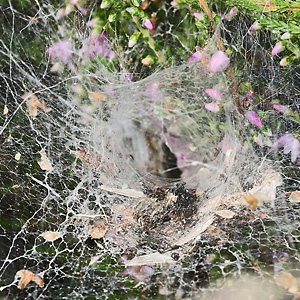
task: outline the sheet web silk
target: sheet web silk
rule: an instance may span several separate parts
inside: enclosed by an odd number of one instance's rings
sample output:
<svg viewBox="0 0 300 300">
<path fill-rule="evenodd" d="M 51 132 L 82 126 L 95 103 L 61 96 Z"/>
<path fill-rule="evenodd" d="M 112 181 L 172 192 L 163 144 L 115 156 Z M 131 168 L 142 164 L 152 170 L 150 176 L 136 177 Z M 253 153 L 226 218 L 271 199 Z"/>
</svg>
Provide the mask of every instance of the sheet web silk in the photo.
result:
<svg viewBox="0 0 300 300">
<path fill-rule="evenodd" d="M 251 299 L 294 299 L 299 295 L 299 175 L 297 139 L 290 134 L 299 129 L 299 124 L 272 107 L 276 98 L 295 112 L 299 112 L 299 70 L 279 66 L 279 59 L 270 55 L 274 42 L 268 31 L 249 33 L 250 20 L 240 12 L 232 21 L 222 20 L 202 53 L 208 60 L 186 63 L 186 59 L 194 52 L 187 40 L 200 38 L 201 30 L 194 26 L 193 12 L 178 17 L 180 9 L 163 0 L 156 13 L 162 19 L 153 35 L 160 43 L 162 49 L 182 47 L 182 52 L 175 51 L 163 67 L 151 67 L 137 59 L 137 54 L 152 50 L 150 44 L 139 42 L 131 48 L 124 42 L 120 27 L 113 22 L 105 24 L 107 31 L 98 32 L 97 39 L 92 35 L 93 25 L 86 25 L 101 4 L 94 0 L 85 9 L 74 0 L 75 10 L 67 15 L 67 4 L 54 5 L 51 1 L 35 2 L 31 10 L 21 9 L 13 1 L 3 5 L 1 12 L 3 34 L 1 41 L 1 135 L 0 160 L 1 178 L 0 233 L 0 294 L 3 299 L 238 299 L 244 297 Z M 236 73 L 237 84 L 250 84 L 254 94 L 239 95 L 244 106 L 242 113 L 237 112 L 232 91 L 232 83 L 225 70 L 212 74 L 209 70 L 209 58 L 219 50 L 215 39 L 220 32 L 225 46 L 233 50 L 232 64 Z M 263 128 L 254 124 L 245 116 L 250 111 L 263 111 Z M 184 40 L 180 27 L 185 21 L 194 27 Z M 289 134 L 278 148 L 272 147 L 279 137 Z M 132 34 L 136 25 L 132 20 L 126 24 Z M 221 94 L 210 96 L 206 89 L 218 90 Z M 213 109 L 207 109 L 207 103 L 218 103 Z"/>
</svg>

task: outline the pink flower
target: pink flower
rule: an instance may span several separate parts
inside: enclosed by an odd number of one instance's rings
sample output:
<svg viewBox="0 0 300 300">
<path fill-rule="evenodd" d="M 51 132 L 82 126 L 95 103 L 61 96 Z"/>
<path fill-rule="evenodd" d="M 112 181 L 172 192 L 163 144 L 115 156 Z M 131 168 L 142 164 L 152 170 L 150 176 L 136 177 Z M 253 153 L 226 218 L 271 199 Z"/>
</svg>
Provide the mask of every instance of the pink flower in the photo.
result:
<svg viewBox="0 0 300 300">
<path fill-rule="evenodd" d="M 278 111 L 285 114 L 290 112 L 290 111 L 289 107 L 285 106 L 286 105 L 273 104 L 273 108 Z"/>
<path fill-rule="evenodd" d="M 151 278 L 154 273 L 154 270 L 150 267 L 146 265 L 141 265 L 143 266 L 130 266 L 125 269 L 122 274 L 124 276 L 129 276 L 133 278 L 138 281 L 143 282 L 150 282 Z"/>
<path fill-rule="evenodd" d="M 195 52 L 195 53 L 190 56 L 187 60 L 187 62 L 193 62 L 191 61 L 196 62 L 197 62 L 201 60 L 202 58 L 202 54 L 198 51 Z"/>
<path fill-rule="evenodd" d="M 79 6 L 80 5 L 77 5 L 77 9 L 85 16 L 89 13 L 88 12 L 87 8 Z"/>
<path fill-rule="evenodd" d="M 175 7 L 179 7 L 179 6 L 176 1 L 171 1 L 170 4 Z"/>
<path fill-rule="evenodd" d="M 61 40 L 49 48 L 48 49 L 47 51 L 50 57 L 50 58 L 54 59 L 56 58 L 62 61 L 66 64 L 70 62 L 71 62 L 72 57 L 73 47 L 72 42 L 69 40 Z"/>
<path fill-rule="evenodd" d="M 95 20 L 91 20 L 89 21 L 85 24 L 89 27 L 94 27 L 95 23 Z"/>
<path fill-rule="evenodd" d="M 238 12 L 238 8 L 237 7 L 233 7 L 228 14 L 226 14 L 224 18 L 229 21 L 231 21 L 234 17 L 235 16 L 236 16 Z"/>
<path fill-rule="evenodd" d="M 230 60 L 227 56 L 223 51 L 216 51 L 211 58 L 210 63 L 210 71 L 211 73 L 215 73 L 221 71 L 226 68 L 229 64 Z"/>
<path fill-rule="evenodd" d="M 213 112 L 218 112 L 220 108 L 218 103 L 214 102 L 210 102 L 212 103 L 205 104 L 205 109 L 206 109 Z"/>
<path fill-rule="evenodd" d="M 246 117 L 249 121 L 251 123 L 259 127 L 262 127 L 262 123 L 258 115 L 255 111 L 250 110 L 246 113 Z"/>
<path fill-rule="evenodd" d="M 55 20 L 59 20 L 63 17 L 65 16 L 65 8 L 62 8 L 58 10 L 55 16 Z"/>
<path fill-rule="evenodd" d="M 291 160 L 294 164 L 296 161 L 297 157 L 299 157 L 300 155 L 300 143 L 296 137 L 293 136 L 295 135 L 290 134 L 286 134 L 282 136 L 273 144 L 273 145 L 270 151 L 283 147 L 284 147 L 284 154 L 289 154 L 287 153 L 291 152 Z"/>
<path fill-rule="evenodd" d="M 256 20 L 251 26 L 249 29 L 250 32 L 253 33 L 254 33 L 262 28 Z"/>
<path fill-rule="evenodd" d="M 202 13 L 194 13 L 193 16 L 198 20 L 203 20 L 204 18 Z"/>
<path fill-rule="evenodd" d="M 154 29 L 153 28 L 153 25 L 149 19 L 143 19 L 142 24 L 144 27 L 150 30 Z"/>
<path fill-rule="evenodd" d="M 286 47 L 282 44 L 281 40 L 280 42 L 276 43 L 275 47 L 272 49 L 272 55 L 274 56 L 278 54 L 284 50 L 285 48 Z"/>
<path fill-rule="evenodd" d="M 280 61 L 279 65 L 280 63 L 280 66 L 286 66 L 290 63 L 287 61 L 287 57 L 285 57 Z"/>
<path fill-rule="evenodd" d="M 220 90 L 214 89 L 205 89 L 205 93 L 206 93 L 215 100 L 220 101 L 222 98 L 222 94 Z"/>
<path fill-rule="evenodd" d="M 125 69 L 125 73 L 124 71 L 120 76 L 120 80 L 124 82 L 134 82 L 135 80 L 135 79 L 132 73 L 128 72 Z"/>
<path fill-rule="evenodd" d="M 91 37 L 89 37 L 83 41 L 83 46 L 81 50 L 81 51 L 86 58 L 88 58 L 93 59 L 96 55 L 100 55 L 106 58 L 111 58 L 115 57 L 115 53 L 114 51 L 110 49 L 110 43 L 107 36 L 107 32 L 106 31 L 102 31 L 99 36 L 95 37 L 89 36 Z"/>
</svg>

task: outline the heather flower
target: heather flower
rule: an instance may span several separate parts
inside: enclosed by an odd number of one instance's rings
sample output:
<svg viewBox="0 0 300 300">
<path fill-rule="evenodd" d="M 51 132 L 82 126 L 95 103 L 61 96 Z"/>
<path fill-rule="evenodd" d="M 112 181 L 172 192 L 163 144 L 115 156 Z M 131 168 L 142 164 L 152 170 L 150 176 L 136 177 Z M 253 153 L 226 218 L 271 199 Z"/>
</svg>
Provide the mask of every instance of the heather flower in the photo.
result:
<svg viewBox="0 0 300 300">
<path fill-rule="evenodd" d="M 285 114 L 290 112 L 290 111 L 289 107 L 285 106 L 286 105 L 273 104 L 273 108 L 278 111 Z"/>
<path fill-rule="evenodd" d="M 89 13 L 88 12 L 87 8 L 79 6 L 80 5 L 77 5 L 77 9 L 85 16 Z"/>
<path fill-rule="evenodd" d="M 270 151 L 283 147 L 284 147 L 284 154 L 289 154 L 287 153 L 291 152 L 291 160 L 294 164 L 295 163 L 297 158 L 300 157 L 300 143 L 296 137 L 294 135 L 290 134 L 285 134 L 277 140 L 275 142 L 272 147 Z"/>
<path fill-rule="evenodd" d="M 281 37 L 282 40 L 290 39 L 291 36 L 290 33 L 286 32 L 287 33 L 284 33 Z"/>
<path fill-rule="evenodd" d="M 238 12 L 238 8 L 237 7 L 233 7 L 228 14 L 226 14 L 224 18 L 229 21 L 231 21 L 234 17 L 235 16 L 236 16 Z"/>
<path fill-rule="evenodd" d="M 214 102 L 210 102 L 212 103 L 205 104 L 205 109 L 206 109 L 213 112 L 218 112 L 220 108 L 218 103 Z"/>
<path fill-rule="evenodd" d="M 89 27 L 94 27 L 95 25 L 95 20 L 94 19 L 89 21 L 85 24 Z"/>
<path fill-rule="evenodd" d="M 56 59 L 56 58 L 62 61 L 66 64 L 71 62 L 72 57 L 73 47 L 72 42 L 69 40 L 61 40 L 49 48 L 48 49 L 47 51 L 51 59 Z"/>
<path fill-rule="evenodd" d="M 211 58 L 210 63 L 210 71 L 211 73 L 215 73 L 221 71 L 226 68 L 229 64 L 230 60 L 227 56 L 223 51 L 216 51 Z"/>
<path fill-rule="evenodd" d="M 276 43 L 275 47 L 272 49 L 272 56 L 274 56 L 278 54 L 284 50 L 285 48 L 286 47 L 282 44 L 281 40 L 280 42 Z"/>
<path fill-rule="evenodd" d="M 145 265 L 141 265 L 143 266 L 130 266 L 125 269 L 122 274 L 124 276 L 129 276 L 140 282 L 146 282 L 146 283 L 150 282 L 151 278 L 154 273 L 154 271 L 152 267 Z"/>
<path fill-rule="evenodd" d="M 195 52 L 195 53 L 190 56 L 187 60 L 187 62 L 197 62 L 201 60 L 202 58 L 202 54 L 198 51 Z"/>
<path fill-rule="evenodd" d="M 203 14 L 201 13 L 194 13 L 193 16 L 198 20 L 203 20 L 204 18 Z"/>
<path fill-rule="evenodd" d="M 222 98 L 222 94 L 220 90 L 214 89 L 205 89 L 205 93 L 206 93 L 212 98 L 215 100 L 220 101 Z"/>
<path fill-rule="evenodd" d="M 262 27 L 256 20 L 251 26 L 249 29 L 250 32 L 253 33 L 254 33 L 262 28 Z"/>
<path fill-rule="evenodd" d="M 149 19 L 143 19 L 142 21 L 142 25 L 146 28 L 150 30 L 154 29 L 153 28 L 153 25 Z"/>
<path fill-rule="evenodd" d="M 255 111 L 249 110 L 246 114 L 246 118 L 247 118 L 249 122 L 259 127 L 262 127 L 262 123 L 258 115 Z"/>
<path fill-rule="evenodd" d="M 134 82 L 135 80 L 135 79 L 132 73 L 130 73 L 126 71 L 124 72 L 120 75 L 120 80 L 124 82 Z"/>
<path fill-rule="evenodd" d="M 63 17 L 65 16 L 66 12 L 65 13 L 65 8 L 62 8 L 58 10 L 55 16 L 55 20 L 59 20 Z"/>
<path fill-rule="evenodd" d="M 89 37 L 83 41 L 83 46 L 81 50 L 81 51 L 86 58 L 88 58 L 93 59 L 96 55 L 100 55 L 106 58 L 111 58 L 115 57 L 115 53 L 114 51 L 110 49 L 110 44 L 107 36 L 107 32 L 106 31 L 102 31 L 99 36 L 95 37 L 89 36 L 91 37 Z"/>
<path fill-rule="evenodd" d="M 171 1 L 170 4 L 175 7 L 179 7 L 178 3 L 175 1 Z"/>
</svg>

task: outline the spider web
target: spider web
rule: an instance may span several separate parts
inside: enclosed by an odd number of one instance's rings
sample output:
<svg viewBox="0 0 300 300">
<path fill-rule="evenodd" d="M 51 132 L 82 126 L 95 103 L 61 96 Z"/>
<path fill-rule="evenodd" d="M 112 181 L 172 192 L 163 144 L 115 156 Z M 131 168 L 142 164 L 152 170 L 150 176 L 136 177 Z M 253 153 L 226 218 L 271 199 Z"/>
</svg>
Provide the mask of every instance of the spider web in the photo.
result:
<svg viewBox="0 0 300 300">
<path fill-rule="evenodd" d="M 68 4 L 46 1 L 29 7 L 25 2 L 7 2 L 1 7 L 1 25 L 4 33 L 1 39 L 0 57 L 3 68 L 1 72 L 1 164 L 0 250 L 1 298 L 8 299 L 219 299 L 230 299 L 248 296 L 252 299 L 291 299 L 298 295 L 299 258 L 299 205 L 296 194 L 286 194 L 299 190 L 299 168 L 282 150 L 269 152 L 275 140 L 287 132 L 299 131 L 299 123 L 272 109 L 273 101 L 279 99 L 281 103 L 299 112 L 299 70 L 279 66 L 280 60 L 269 55 L 275 42 L 268 31 L 252 34 L 248 31 L 253 21 L 241 13 L 231 21 L 223 20 L 217 28 L 226 47 L 232 50 L 232 63 L 240 89 L 240 97 L 245 96 L 250 85 L 254 93 L 254 108 L 260 111 L 265 126 L 261 129 L 250 123 L 244 115 L 236 111 L 230 82 L 226 72 L 210 75 L 205 64 L 185 62 L 197 44 L 203 31 L 195 25 L 193 10 L 172 6 L 169 2 L 151 3 L 148 9 L 162 20 L 153 36 L 163 50 L 174 52 L 167 58 L 164 68 L 144 65 L 138 58 L 139 53 L 153 53 L 151 47 L 143 40 L 130 48 L 118 23 L 105 23 L 109 42 L 105 41 L 119 59 L 107 60 L 101 55 L 90 61 L 81 52 L 83 43 L 91 34 L 92 29 L 86 24 L 99 9 L 98 1 L 87 4 L 87 16 L 78 7 L 59 21 L 57 15 Z M 64 39 L 74 40 L 71 64 L 56 64 L 56 72 L 49 71 L 57 61 L 49 59 L 49 47 Z M 214 86 L 222 90 L 223 106 L 217 114 L 204 108 L 211 100 L 205 90 Z M 207 42 L 207 51 L 210 56 L 218 50 L 215 36 Z M 128 33 L 133 34 L 137 24 L 125 18 Z M 184 36 L 183 25 L 192 27 L 189 36 Z M 255 143 L 259 139 L 263 140 L 262 146 Z M 248 193 L 258 195 L 254 200 Z"/>
</svg>

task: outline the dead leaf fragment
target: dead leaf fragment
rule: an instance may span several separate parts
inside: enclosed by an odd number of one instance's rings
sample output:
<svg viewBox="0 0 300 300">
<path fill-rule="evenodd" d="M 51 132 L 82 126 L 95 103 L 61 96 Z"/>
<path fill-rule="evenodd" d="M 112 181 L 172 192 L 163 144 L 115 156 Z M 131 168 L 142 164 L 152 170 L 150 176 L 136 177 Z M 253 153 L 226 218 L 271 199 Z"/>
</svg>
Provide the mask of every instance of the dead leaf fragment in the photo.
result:
<svg viewBox="0 0 300 300">
<path fill-rule="evenodd" d="M 46 107 L 45 105 L 45 101 L 40 101 L 35 95 L 31 93 L 26 93 L 28 94 L 25 94 L 20 98 L 24 99 L 28 99 L 26 102 L 29 113 L 31 116 L 36 117 L 38 112 L 37 109 L 38 108 L 42 109 L 45 112 L 50 112 L 51 110 L 51 109 Z"/>
<path fill-rule="evenodd" d="M 279 285 L 287 289 L 290 293 L 294 294 L 298 293 L 299 288 L 299 284 L 297 280 L 291 273 L 283 271 L 279 271 L 275 276 L 275 282 Z"/>
<path fill-rule="evenodd" d="M 89 98 L 93 105 L 97 107 L 103 102 L 107 100 L 107 95 L 102 93 L 92 92 L 88 92 L 88 94 Z"/>
<path fill-rule="evenodd" d="M 234 218 L 232 217 L 236 214 L 235 213 L 229 210 L 219 210 L 214 213 L 221 217 L 229 219 Z"/>
<path fill-rule="evenodd" d="M 20 280 L 17 287 L 20 289 L 24 289 L 31 281 L 33 281 L 39 285 L 41 287 L 45 286 L 44 285 L 42 278 L 31 271 L 23 269 L 17 272 L 16 275 L 20 277 Z"/>
<path fill-rule="evenodd" d="M 18 151 L 18 153 L 16 153 L 15 158 L 18 162 L 19 161 L 21 157 L 21 155 Z"/>
<path fill-rule="evenodd" d="M 131 260 L 125 261 L 124 263 L 126 267 L 131 266 L 149 265 L 156 264 L 169 263 L 173 263 L 175 262 L 173 258 L 170 255 L 164 254 L 157 252 L 149 254 L 137 257 L 136 257 Z"/>
<path fill-rule="evenodd" d="M 16 184 L 12 186 L 12 188 L 16 188 L 20 187 L 20 185 Z"/>
<path fill-rule="evenodd" d="M 41 152 L 40 150 L 41 160 L 42 161 L 37 161 L 42 170 L 52 171 L 53 169 L 53 168 L 49 160 L 46 155 L 45 151 L 43 149 Z"/>
<path fill-rule="evenodd" d="M 248 194 L 243 196 L 247 203 L 249 207 L 249 208 L 253 210 L 257 208 L 258 204 L 258 202 L 256 198 L 251 194 Z"/>
<path fill-rule="evenodd" d="M 140 191 L 133 189 L 123 189 L 113 188 L 103 185 L 99 186 L 100 189 L 110 192 L 125 196 L 133 198 L 141 198 L 145 197 L 145 194 L 141 191 Z"/>
<path fill-rule="evenodd" d="M 108 226 L 107 223 L 103 222 L 100 222 L 90 226 L 89 229 L 89 233 L 91 237 L 91 239 L 98 239 L 103 238 L 108 230 Z"/>
<path fill-rule="evenodd" d="M 291 192 L 291 193 L 289 197 L 289 201 L 292 202 L 296 203 L 300 202 L 300 191 L 295 191 Z"/>
<path fill-rule="evenodd" d="M 45 240 L 49 241 L 53 241 L 61 237 L 63 235 L 59 232 L 47 231 L 41 234 L 41 235 Z"/>
<path fill-rule="evenodd" d="M 8 114 L 9 111 L 7 106 L 5 104 L 3 112 L 4 115 Z"/>
</svg>

